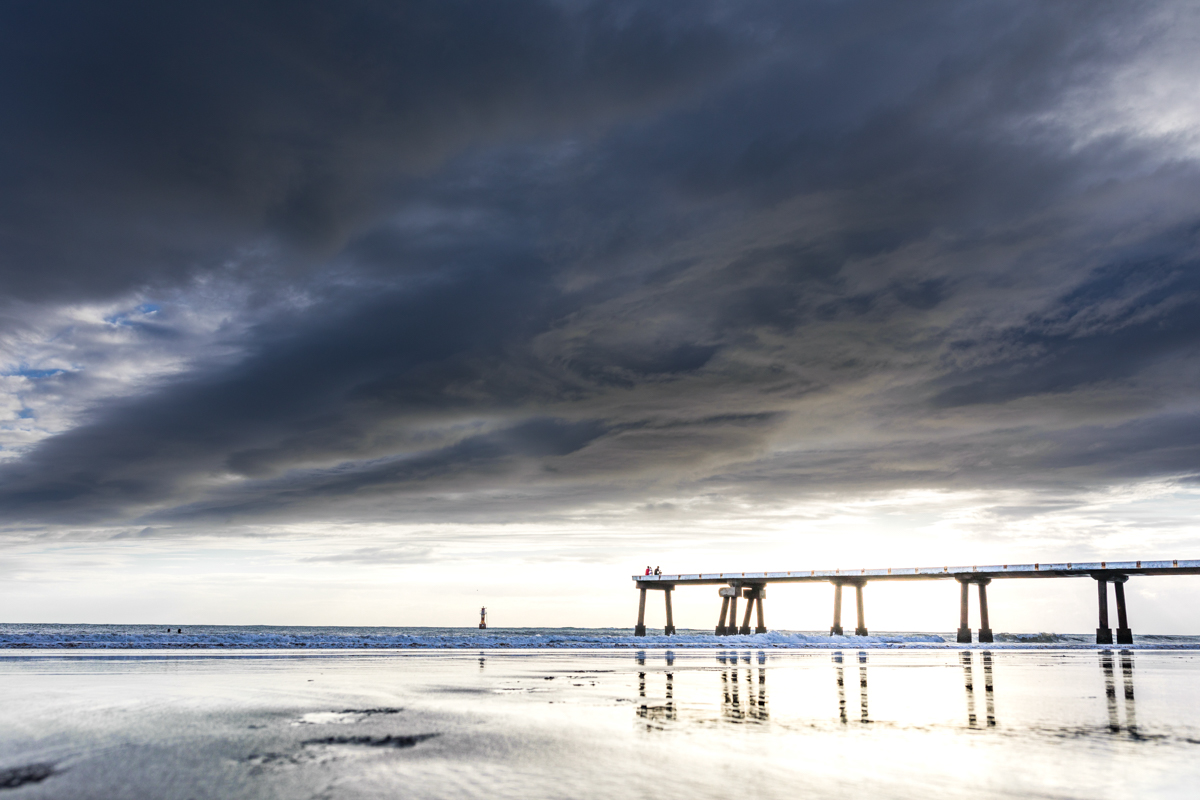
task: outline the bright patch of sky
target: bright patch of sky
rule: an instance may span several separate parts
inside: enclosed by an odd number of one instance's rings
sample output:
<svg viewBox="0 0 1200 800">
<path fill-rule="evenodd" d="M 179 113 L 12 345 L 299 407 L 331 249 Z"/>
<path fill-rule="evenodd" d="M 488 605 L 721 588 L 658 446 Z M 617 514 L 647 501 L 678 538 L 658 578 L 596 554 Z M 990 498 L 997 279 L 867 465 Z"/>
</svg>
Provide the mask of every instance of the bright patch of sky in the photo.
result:
<svg viewBox="0 0 1200 800">
<path fill-rule="evenodd" d="M 10 306 L 0 336 L 0 458 L 15 458 L 44 438 L 71 428 L 85 415 L 109 401 L 148 390 L 163 379 L 217 360 L 235 357 L 240 349 L 235 338 L 244 325 L 238 323 L 240 294 L 234 286 L 215 291 L 211 285 L 201 285 L 184 292 L 172 292 L 170 299 L 152 302 L 139 295 L 105 304 L 75 304 L 52 307 Z"/>
</svg>

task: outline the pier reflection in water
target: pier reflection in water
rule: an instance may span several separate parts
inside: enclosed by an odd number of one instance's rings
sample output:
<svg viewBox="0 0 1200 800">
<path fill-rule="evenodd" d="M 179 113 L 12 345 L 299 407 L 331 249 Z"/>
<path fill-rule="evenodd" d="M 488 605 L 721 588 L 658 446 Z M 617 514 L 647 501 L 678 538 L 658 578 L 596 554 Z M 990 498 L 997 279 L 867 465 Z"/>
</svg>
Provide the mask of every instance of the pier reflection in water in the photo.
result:
<svg viewBox="0 0 1200 800">
<path fill-rule="evenodd" d="M 1116 667 L 1116 659 L 1113 652 L 1106 650 L 1099 653 L 1101 670 L 1104 678 L 1109 732 L 1117 733 L 1122 731 L 1117 694 L 1117 688 L 1115 675 Z M 1138 729 L 1135 705 L 1133 675 L 1133 653 L 1129 651 L 1120 651 L 1119 656 L 1125 720 L 1124 730 L 1134 737 L 1138 737 Z"/>
<path fill-rule="evenodd" d="M 999 728 L 996 691 L 998 664 L 1008 664 L 1007 731 L 1033 726 L 1043 732 L 1054 729 L 1054 721 L 1044 718 L 1047 706 L 1036 698 L 1045 695 L 1060 705 L 1066 697 L 1084 705 L 1076 708 L 1074 721 L 1061 727 L 1073 735 L 1119 733 L 1131 738 L 1142 738 L 1135 704 L 1134 653 L 1128 650 L 1053 654 L 1055 660 L 1068 659 L 1059 669 L 1046 669 L 1030 661 L 1045 660 L 1045 655 L 974 650 L 920 654 L 861 650 L 787 655 L 760 651 L 720 651 L 715 654 L 688 653 L 677 663 L 677 654 L 636 655 L 638 698 L 635 715 L 650 728 L 660 730 L 679 724 L 838 725 L 881 723 L 893 728 L 911 726 L 984 731 Z M 1077 672 L 1082 667 L 1093 675 L 1097 658 L 1104 693 L 1080 694 L 1090 680 Z M 1060 683 L 1067 663 L 1075 664 L 1076 678 Z M 768 679 L 773 685 L 772 698 L 783 697 L 782 706 L 773 710 L 768 694 Z M 1030 684 L 1030 669 L 1036 669 L 1040 678 Z M 1091 704 L 1092 722 L 1084 722 Z M 826 670 L 831 663 L 833 682 Z M 872 706 L 870 692 L 878 694 Z M 950 674 L 962 677 L 947 681 Z"/>
<path fill-rule="evenodd" d="M 728 723 L 764 723 L 770 718 L 767 689 L 766 653 L 761 652 L 754 656 L 750 653 L 722 652 L 716 655 L 715 660 L 723 668 L 719 670 L 720 692 L 719 712 L 721 721 Z M 635 714 L 651 729 L 661 729 L 665 724 L 679 720 L 679 715 L 675 700 L 675 673 L 669 669 L 675 662 L 675 653 L 668 652 L 663 659 L 668 670 L 660 673 L 638 672 L 638 703 Z M 657 702 L 656 686 L 652 685 L 648 695 L 647 682 L 652 681 L 656 684 L 661 674 L 662 700 Z M 637 666 L 644 667 L 647 660 L 643 651 L 636 655 Z M 693 721 L 702 721 L 708 716 L 700 713 Z"/>
<path fill-rule="evenodd" d="M 979 727 L 976 711 L 976 675 L 974 664 L 976 654 L 971 651 L 962 651 L 959 656 L 963 668 L 966 693 L 968 727 L 973 728 Z M 986 727 L 992 727 L 996 726 L 992 653 L 985 651 L 979 654 L 980 658 L 984 682 L 984 703 L 986 715 Z"/>
<path fill-rule="evenodd" d="M 859 722 L 870 722 L 867 671 L 868 655 L 866 651 L 859 651 L 857 655 L 858 669 L 857 673 L 859 690 L 858 694 L 859 716 Z M 834 651 L 832 657 L 835 668 L 836 681 L 838 694 L 838 702 L 839 718 L 842 723 L 848 723 L 847 704 L 845 686 L 845 657 L 841 651 Z"/>
<path fill-rule="evenodd" d="M 670 652 L 648 658 L 644 650 L 636 653 L 638 698 L 635 714 L 655 729 L 682 719 L 677 697 L 679 675 L 689 675 L 684 703 L 690 712 L 684 722 L 766 723 L 772 720 L 768 695 L 769 658 L 765 651 L 722 651 L 712 656 L 719 668 L 715 670 L 687 657 L 680 673 L 676 668 L 676 653 Z M 888 656 L 864 650 L 851 653 L 836 650 L 829 654 L 833 668 L 838 724 L 872 724 L 869 671 L 872 659 Z M 993 728 L 997 726 L 993 652 L 966 651 L 937 657 L 947 667 L 946 657 L 956 658 L 962 675 L 966 698 L 955 703 L 968 728 Z M 945 675 L 936 663 L 928 663 L 920 681 L 909 688 L 897 684 L 896 677 L 918 677 L 918 671 L 893 669 L 896 665 L 885 660 L 882 675 L 891 675 L 885 686 L 888 724 L 927 723 L 929 719 L 897 719 L 894 714 L 899 700 L 915 701 L 917 707 L 945 707 L 931 691 L 949 688 L 938 676 Z M 1127 727 L 1135 729 L 1132 687 L 1132 657 L 1122 656 Z M 1101 656 L 1108 682 L 1112 724 L 1120 728 L 1116 715 L 1115 663 L 1111 654 Z M 711 703 L 711 694 L 696 695 L 706 676 L 715 676 L 716 705 Z M 822 692 L 818 686 L 809 685 L 798 695 L 806 700 Z M 807 669 L 798 676 L 793 666 L 788 664 L 788 681 L 805 676 Z M 802 715 L 810 724 L 819 722 L 820 716 Z M 786 686 L 793 700 L 797 699 L 796 686 Z M 717 712 L 716 718 L 705 710 L 710 708 Z M 790 659 L 785 659 L 776 665 L 783 667 Z M 773 653 L 771 659 L 783 658 Z"/>
<path fill-rule="evenodd" d="M 721 671 L 722 696 L 721 713 L 723 718 L 728 721 L 738 723 L 747 721 L 764 722 L 769 719 L 767 696 L 767 671 L 764 665 L 755 670 L 751 668 L 740 670 L 736 667 L 737 659 L 735 655 L 730 661 L 734 666 L 730 669 Z M 765 664 L 765 655 L 760 654 L 759 664 Z M 745 691 L 741 691 L 743 672 Z M 722 661 L 726 661 L 725 657 L 718 657 Z M 744 660 L 749 663 L 749 655 Z"/>
<path fill-rule="evenodd" d="M 675 721 L 678 717 L 674 701 L 674 674 L 669 672 L 665 673 L 665 702 L 653 704 L 648 702 L 646 688 L 647 681 L 646 672 L 638 672 L 638 679 L 639 696 L 640 702 L 636 710 L 637 716 L 646 721 L 650 728 L 661 728 L 663 724 Z"/>
</svg>

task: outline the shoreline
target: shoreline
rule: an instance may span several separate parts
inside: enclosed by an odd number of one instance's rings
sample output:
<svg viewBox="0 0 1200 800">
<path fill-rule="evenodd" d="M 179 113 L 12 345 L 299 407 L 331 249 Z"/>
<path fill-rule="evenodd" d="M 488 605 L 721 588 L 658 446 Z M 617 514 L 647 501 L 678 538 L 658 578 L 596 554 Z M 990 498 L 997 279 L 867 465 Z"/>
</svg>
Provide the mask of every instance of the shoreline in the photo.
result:
<svg viewBox="0 0 1200 800">
<path fill-rule="evenodd" d="M 23 656 L 38 657 L 58 655 L 93 658 L 133 656 L 139 654 L 150 656 L 191 656 L 202 658 L 212 655 L 276 657 L 327 657 L 353 655 L 371 656 L 388 655 L 392 656 L 468 653 L 510 654 L 514 655 L 556 653 L 600 654 L 608 652 L 701 653 L 768 651 L 776 653 L 803 652 L 835 652 L 845 650 L 916 651 L 1074 651 L 1150 652 L 1157 651 L 1200 651 L 1200 643 L 1164 644 L 1160 643 L 1110 644 L 1063 643 L 890 643 L 850 641 L 844 644 L 836 643 L 785 646 L 753 643 L 662 645 L 637 645 L 620 643 L 591 646 L 566 645 L 520 646 L 493 645 L 489 646 L 335 647 L 284 647 L 218 646 L 164 647 L 132 646 L 16 646 L 0 647 L 0 660 Z"/>
</svg>

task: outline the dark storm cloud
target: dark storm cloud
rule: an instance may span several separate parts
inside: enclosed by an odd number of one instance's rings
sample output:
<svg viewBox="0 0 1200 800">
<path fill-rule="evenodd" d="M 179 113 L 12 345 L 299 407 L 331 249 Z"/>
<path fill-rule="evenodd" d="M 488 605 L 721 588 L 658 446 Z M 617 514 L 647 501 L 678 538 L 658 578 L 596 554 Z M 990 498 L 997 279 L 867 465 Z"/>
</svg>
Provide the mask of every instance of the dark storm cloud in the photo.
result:
<svg viewBox="0 0 1200 800">
<path fill-rule="evenodd" d="M 711 9 L 611 4 L 581 5 L 521 1 L 499 5 L 466 2 L 228 3 L 165 6 L 151 2 L 6 4 L 0 18 L 0 100 L 7 109 L 0 127 L 0 174 L 5 179 L 2 283 L 6 293 L 34 297 L 107 293 L 220 265 L 265 235 L 287 248 L 287 260 L 304 264 L 333 252 L 360 220 L 382 214 L 381 196 L 396 179 L 428 170 L 455 149 L 481 141 L 587 122 L 595 124 L 710 78 L 748 48 L 750 37 L 723 29 Z"/>
<path fill-rule="evenodd" d="M 587 506 L 710 493 L 774 503 L 820 493 L 927 487 L 1085 486 L 1198 472 L 1189 397 L 1199 375 L 1197 144 L 1181 132 L 1155 132 L 1188 107 L 1143 108 L 1137 76 L 1200 75 L 1200 60 L 1179 42 L 1197 22 L 1182 6 L 950 4 L 381 3 L 175 6 L 10 4 L 2 58 L 7 119 L 0 127 L 3 280 L 18 328 L 41 310 L 128 296 L 168 298 L 126 332 L 140 341 L 193 341 L 171 322 L 213 285 L 244 299 L 201 345 L 226 348 L 115 397 L 96 394 L 66 428 L 9 460 L 0 471 L 0 506 L 9 520 L 103 523 L 142 520 L 530 518 Z M 40 378 L 65 397 L 86 367 Z"/>
<path fill-rule="evenodd" d="M 1098 382 L 1128 379 L 1150 366 L 1176 358 L 1188 359 L 1200 338 L 1200 320 L 1196 301 L 1200 299 L 1200 227 L 1172 232 L 1158 240 L 1140 243 L 1135 252 L 1114 254 L 1120 261 L 1097 268 L 1075 288 L 1058 298 L 1050 313 L 1037 314 L 998 334 L 1014 356 L 973 370 L 965 370 L 945 379 L 956 384 L 932 398 L 935 405 L 947 406 L 1001 402 L 1039 393 L 1063 392 Z M 975 343 L 965 342 L 954 344 L 966 348 Z"/>
</svg>

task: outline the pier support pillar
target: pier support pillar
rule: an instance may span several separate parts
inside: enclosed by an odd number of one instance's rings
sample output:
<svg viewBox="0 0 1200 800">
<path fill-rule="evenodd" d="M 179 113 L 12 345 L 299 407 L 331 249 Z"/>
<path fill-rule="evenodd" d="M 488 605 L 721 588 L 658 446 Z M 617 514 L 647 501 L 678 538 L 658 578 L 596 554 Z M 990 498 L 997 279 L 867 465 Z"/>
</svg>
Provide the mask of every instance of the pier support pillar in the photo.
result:
<svg viewBox="0 0 1200 800">
<path fill-rule="evenodd" d="M 981 643 L 991 643 L 994 641 L 992 631 L 990 626 L 987 601 L 986 586 L 990 583 L 990 579 L 986 579 L 977 580 L 980 620 L 981 625 L 978 635 L 978 641 Z"/>
<path fill-rule="evenodd" d="M 1108 609 L 1107 576 L 1094 576 L 1097 582 L 1099 613 L 1099 626 L 1096 633 L 1096 644 L 1113 644 L 1112 630 L 1109 626 Z"/>
<path fill-rule="evenodd" d="M 855 582 L 857 614 L 857 626 L 855 631 L 855 635 L 862 636 L 868 636 L 868 631 L 865 625 L 865 616 L 863 592 L 865 581 Z"/>
<path fill-rule="evenodd" d="M 743 596 L 748 600 L 742 625 L 739 632 L 743 635 L 748 635 L 752 633 L 765 633 L 766 629 L 764 624 L 763 599 L 765 595 L 765 586 L 754 586 L 744 589 Z M 751 615 L 757 611 L 757 626 L 751 630 L 750 624 Z"/>
<path fill-rule="evenodd" d="M 755 604 L 756 589 L 750 588 L 743 591 L 747 602 L 743 620 L 739 632 L 742 635 L 751 635 L 750 621 Z"/>
<path fill-rule="evenodd" d="M 736 616 L 737 610 L 737 599 L 742 590 L 739 586 L 727 586 L 719 588 L 719 595 L 722 599 L 722 609 L 715 635 L 734 635 L 738 633 L 738 629 Z"/>
<path fill-rule="evenodd" d="M 645 618 L 646 594 L 648 589 L 640 588 L 640 593 L 638 619 L 635 630 L 634 636 L 644 637 L 646 635 Z"/>
<path fill-rule="evenodd" d="M 674 635 L 676 631 L 673 621 L 672 596 L 673 586 L 669 586 L 664 588 L 665 609 L 666 613 L 666 623 L 664 629 L 664 635 Z"/>
<path fill-rule="evenodd" d="M 844 635 L 843 628 L 841 624 L 842 598 L 842 588 L 843 584 L 839 581 L 834 581 L 834 602 L 833 623 L 830 631 L 831 635 Z"/>
<path fill-rule="evenodd" d="M 972 638 L 971 630 L 969 626 L 969 583 L 965 580 L 960 580 L 960 623 L 957 633 L 956 643 L 972 643 Z"/>
<path fill-rule="evenodd" d="M 1116 644 L 1133 644 L 1133 635 L 1128 623 L 1124 587 L 1124 583 L 1128 580 L 1128 576 L 1121 576 L 1112 577 L 1117 607 L 1118 619 L 1118 626 L 1116 634 Z"/>
</svg>

